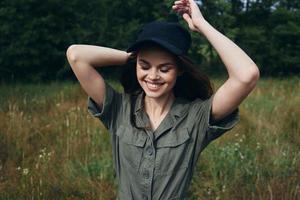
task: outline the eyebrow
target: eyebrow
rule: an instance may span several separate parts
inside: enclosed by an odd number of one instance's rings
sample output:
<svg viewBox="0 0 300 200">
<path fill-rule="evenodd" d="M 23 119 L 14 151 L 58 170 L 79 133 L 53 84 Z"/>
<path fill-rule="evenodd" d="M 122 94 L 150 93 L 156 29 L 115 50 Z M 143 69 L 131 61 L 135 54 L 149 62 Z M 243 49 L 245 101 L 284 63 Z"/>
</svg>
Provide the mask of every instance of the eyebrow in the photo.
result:
<svg viewBox="0 0 300 200">
<path fill-rule="evenodd" d="M 165 62 L 167 63 L 162 63 L 157 66 L 160 67 L 168 65 L 172 65 L 175 66 L 175 63 L 169 62 Z M 139 60 L 146 63 L 146 64 L 150 64 L 151 63 L 146 60 L 142 58 Z"/>
</svg>

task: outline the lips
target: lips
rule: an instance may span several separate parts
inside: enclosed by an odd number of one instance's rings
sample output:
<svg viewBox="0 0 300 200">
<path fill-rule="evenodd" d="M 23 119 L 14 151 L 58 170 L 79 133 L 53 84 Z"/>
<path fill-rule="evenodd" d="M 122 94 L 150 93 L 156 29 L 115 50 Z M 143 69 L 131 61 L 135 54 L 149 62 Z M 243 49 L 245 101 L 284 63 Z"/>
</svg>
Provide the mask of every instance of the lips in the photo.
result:
<svg viewBox="0 0 300 200">
<path fill-rule="evenodd" d="M 154 91 L 156 91 L 160 89 L 160 88 L 163 84 L 164 83 L 157 82 L 153 82 L 145 81 L 148 89 Z"/>
</svg>

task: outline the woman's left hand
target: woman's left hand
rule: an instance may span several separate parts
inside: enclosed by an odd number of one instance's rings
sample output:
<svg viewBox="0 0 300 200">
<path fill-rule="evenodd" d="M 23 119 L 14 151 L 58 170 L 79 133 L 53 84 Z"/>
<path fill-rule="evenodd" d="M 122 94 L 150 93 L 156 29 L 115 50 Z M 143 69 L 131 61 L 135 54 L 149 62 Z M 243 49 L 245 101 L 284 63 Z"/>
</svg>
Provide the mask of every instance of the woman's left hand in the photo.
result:
<svg viewBox="0 0 300 200">
<path fill-rule="evenodd" d="M 181 14 L 184 19 L 188 24 L 189 28 L 193 31 L 199 31 L 199 25 L 205 21 L 205 20 L 198 6 L 195 2 L 194 0 L 177 0 L 179 1 L 175 1 L 173 6 L 172 7 L 173 10 L 178 13 Z"/>
</svg>

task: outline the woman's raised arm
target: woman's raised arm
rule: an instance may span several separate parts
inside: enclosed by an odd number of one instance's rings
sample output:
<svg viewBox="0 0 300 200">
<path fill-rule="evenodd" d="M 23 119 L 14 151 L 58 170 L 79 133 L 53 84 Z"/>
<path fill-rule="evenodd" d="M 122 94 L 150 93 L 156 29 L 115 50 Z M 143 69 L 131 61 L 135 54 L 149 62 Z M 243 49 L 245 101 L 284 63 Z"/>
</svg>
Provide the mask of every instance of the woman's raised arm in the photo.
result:
<svg viewBox="0 0 300 200">
<path fill-rule="evenodd" d="M 254 88 L 259 77 L 259 71 L 257 66 L 247 54 L 233 42 L 209 24 L 203 17 L 199 9 L 194 0 L 181 0 L 175 2 L 173 9 L 177 12 L 182 13 L 183 17 L 188 24 L 190 29 L 199 33 L 205 36 L 215 49 L 226 67 L 229 77 L 227 81 L 219 88 L 215 94 L 212 105 L 212 116 L 215 121 L 222 119 L 236 109 L 239 105 Z"/>
<path fill-rule="evenodd" d="M 110 48 L 97 46 L 87 45 L 71 45 L 67 50 L 66 55 L 67 53 L 67 58 L 71 67 L 82 87 L 85 91 L 98 105 L 102 106 L 104 98 L 105 92 L 105 85 L 104 81 L 102 77 L 95 69 L 96 67 L 100 67 L 114 65 L 122 65 L 126 63 L 128 58 L 130 54 L 124 51 L 119 50 Z"/>
</svg>

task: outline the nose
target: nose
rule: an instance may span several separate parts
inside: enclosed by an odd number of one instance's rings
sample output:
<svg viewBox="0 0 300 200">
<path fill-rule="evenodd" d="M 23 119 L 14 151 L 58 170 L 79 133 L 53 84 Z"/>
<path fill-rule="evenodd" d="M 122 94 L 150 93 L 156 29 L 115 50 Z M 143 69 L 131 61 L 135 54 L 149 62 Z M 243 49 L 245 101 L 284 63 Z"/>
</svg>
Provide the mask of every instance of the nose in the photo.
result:
<svg viewBox="0 0 300 200">
<path fill-rule="evenodd" d="M 154 80 L 159 79 L 159 75 L 156 69 L 152 69 L 152 71 L 151 69 L 148 75 L 149 79 Z"/>
</svg>

